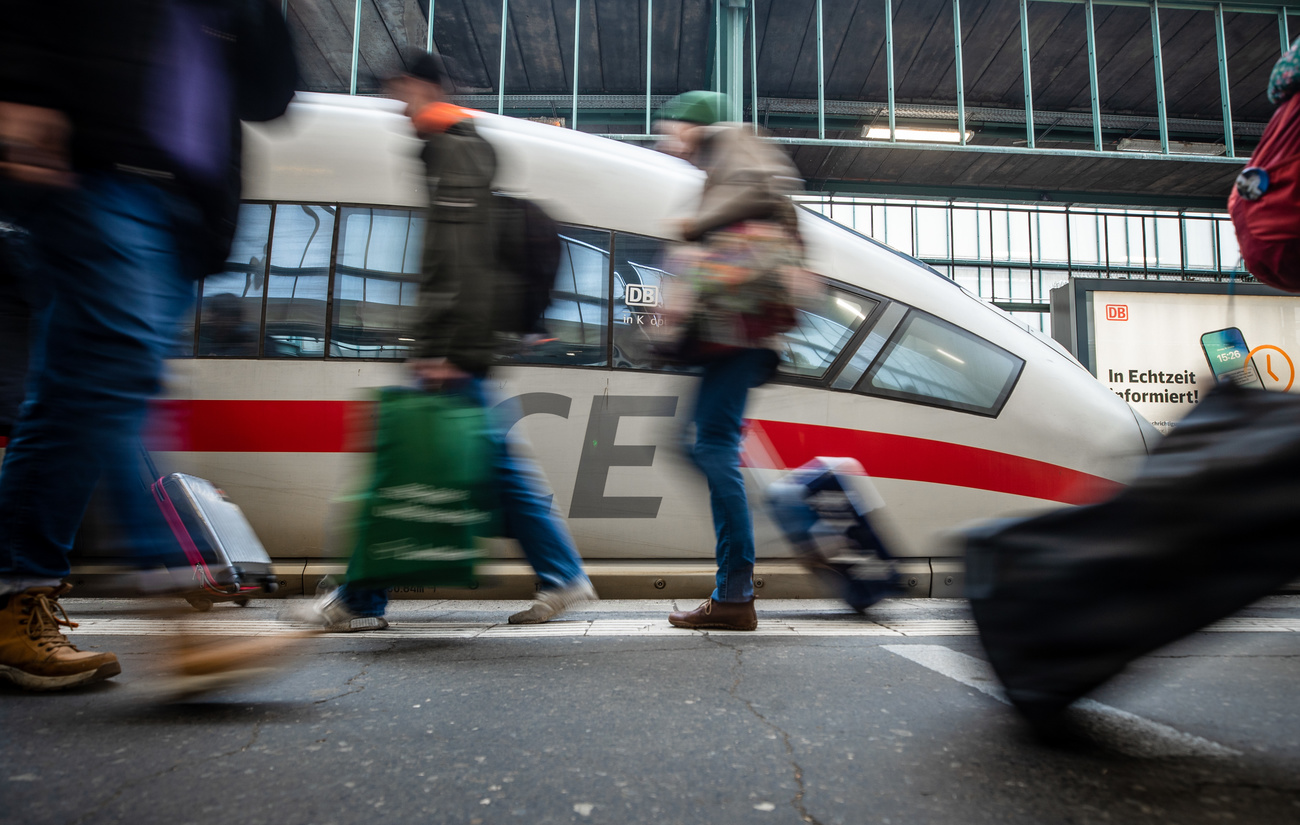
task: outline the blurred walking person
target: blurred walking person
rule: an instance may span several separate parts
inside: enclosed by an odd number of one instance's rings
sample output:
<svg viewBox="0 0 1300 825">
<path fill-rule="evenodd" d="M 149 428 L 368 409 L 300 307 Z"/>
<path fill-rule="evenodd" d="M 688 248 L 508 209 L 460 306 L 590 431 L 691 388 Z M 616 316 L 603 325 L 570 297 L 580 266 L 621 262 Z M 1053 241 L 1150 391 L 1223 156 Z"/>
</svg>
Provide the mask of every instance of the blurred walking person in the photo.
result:
<svg viewBox="0 0 1300 825">
<path fill-rule="evenodd" d="M 446 70 L 435 56 L 420 51 L 407 57 L 408 73 L 389 80 L 389 91 L 404 103 L 417 133 L 424 141 L 420 157 L 426 165 L 430 199 L 422 258 L 421 315 L 409 369 L 427 389 L 457 395 L 477 407 L 489 407 L 485 378 L 502 342 L 505 319 L 519 315 L 517 304 L 526 299 L 504 279 L 492 189 L 496 168 L 496 153 L 474 126 L 475 112 L 446 101 Z M 543 623 L 581 603 L 597 598 L 566 525 L 554 510 L 539 469 L 509 446 L 506 423 L 491 426 L 492 475 L 500 501 L 506 535 L 516 538 L 542 585 L 531 607 L 509 617 L 509 623 Z M 384 617 L 388 600 L 386 590 L 348 583 L 321 597 L 314 606 L 317 618 L 328 630 L 343 632 L 381 630 L 389 626 Z M 488 410 L 498 419 L 509 418 L 496 410 Z"/>
<path fill-rule="evenodd" d="M 672 254 L 669 269 L 678 277 L 664 297 L 673 358 L 703 367 L 693 412 L 694 440 L 686 449 L 708 482 L 716 540 L 717 570 L 714 593 L 695 610 L 670 614 L 674 626 L 746 631 L 757 629 L 753 584 L 755 553 L 752 522 L 739 460 L 743 415 L 749 391 L 771 379 L 778 363 L 774 336 L 795 326 L 791 274 L 801 269 L 801 247 L 792 195 L 799 187 L 798 171 L 781 151 L 759 139 L 748 125 L 719 122 L 727 97 L 714 92 L 694 91 L 673 98 L 660 113 L 659 131 L 669 136 L 660 148 L 690 162 L 707 173 L 699 207 L 694 215 L 681 221 L 679 228 L 685 243 Z"/>
<path fill-rule="evenodd" d="M 139 447 L 149 399 L 159 392 L 164 359 L 173 343 L 181 314 L 191 305 L 195 278 L 221 269 L 233 235 L 239 200 L 240 119 L 267 120 L 283 114 L 296 84 L 296 69 L 280 4 L 257 0 L 124 0 L 110 4 L 81 0 L 67 4 L 4 2 L 0 32 L 0 209 L 21 216 L 35 255 L 30 271 L 50 290 L 49 302 L 34 313 L 26 399 L 12 428 L 0 475 L 0 675 L 28 689 L 52 690 L 95 682 L 121 672 L 114 653 L 77 650 L 60 629 L 74 626 L 60 604 L 72 541 L 96 483 L 103 483 L 114 513 L 144 567 L 184 567 L 178 547 L 139 476 Z M 168 663 L 197 667 L 204 678 L 239 667 L 246 648 L 195 658 L 180 650 Z"/>
<path fill-rule="evenodd" d="M 29 327 L 32 310 L 30 267 L 30 234 L 7 215 L 0 203 L 0 439 L 8 439 L 23 399 L 27 372 Z"/>
<path fill-rule="evenodd" d="M 1249 368 L 1216 377 L 1216 386 L 1151 450 L 1132 483 L 1107 500 L 1020 520 L 1002 520 L 965 531 L 966 591 L 983 646 L 1009 700 L 1041 738 L 1068 743 L 1084 732 L 1068 712 L 1071 705 L 1121 672 L 1130 662 L 1226 617 L 1295 580 L 1300 568 L 1295 536 L 1300 529 L 1300 396 L 1237 382 Z M 1267 91 L 1270 101 L 1280 104 L 1229 194 L 1229 208 L 1244 264 L 1255 279 L 1291 293 L 1300 293 L 1300 207 L 1296 195 L 1300 175 L 1300 45 L 1298 38 L 1275 64 Z M 1235 328 L 1226 351 L 1248 366 L 1253 355 Z M 1234 297 L 1229 291 L 1224 324 L 1231 328 Z"/>
</svg>

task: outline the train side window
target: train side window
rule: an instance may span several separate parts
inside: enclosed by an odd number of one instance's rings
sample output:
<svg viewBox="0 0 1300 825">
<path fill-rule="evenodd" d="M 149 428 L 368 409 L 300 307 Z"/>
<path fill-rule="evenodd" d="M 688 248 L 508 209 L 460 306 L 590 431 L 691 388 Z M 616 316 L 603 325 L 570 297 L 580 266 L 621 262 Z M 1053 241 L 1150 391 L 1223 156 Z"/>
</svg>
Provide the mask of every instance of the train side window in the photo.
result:
<svg viewBox="0 0 1300 825">
<path fill-rule="evenodd" d="M 530 343 L 508 358 L 510 362 L 575 366 L 606 366 L 607 327 L 609 292 L 610 232 L 603 230 L 561 225 L 561 257 L 552 294 L 552 301 L 544 316 L 545 335 L 541 340 Z"/>
<path fill-rule="evenodd" d="M 336 255 L 333 306 L 329 353 L 335 357 L 400 359 L 406 357 L 414 340 L 413 331 L 417 316 L 424 218 L 413 210 L 343 207 L 340 211 L 338 250 Z"/>
<path fill-rule="evenodd" d="M 243 204 L 240 208 L 231 251 L 222 272 L 206 276 L 203 280 L 200 299 L 197 355 L 205 356 L 257 357 L 262 317 L 262 308 L 273 207 L 268 204 Z"/>
<path fill-rule="evenodd" d="M 854 387 L 882 349 L 909 309 L 905 304 L 890 303 L 881 314 L 860 346 L 832 383 L 833 388 L 848 390 Z"/>
<path fill-rule="evenodd" d="M 902 400 L 921 402 L 969 412 L 996 415 L 1004 404 L 1024 364 L 1022 359 L 964 330 L 928 314 L 913 309 L 902 322 L 878 359 L 857 387 L 859 392 Z"/>
<path fill-rule="evenodd" d="M 613 333 L 614 366 L 635 369 L 662 369 L 666 367 L 651 351 L 653 339 L 662 320 L 662 294 L 673 275 L 664 269 L 664 256 L 669 243 L 656 238 L 619 232 L 615 237 L 613 261 L 614 300 Z"/>
<path fill-rule="evenodd" d="M 267 286 L 265 355 L 269 357 L 324 357 L 329 274 L 337 207 L 320 205 L 280 204 L 276 207 L 272 238 L 270 269 Z"/>
<path fill-rule="evenodd" d="M 797 327 L 779 336 L 778 351 L 781 360 L 778 369 L 782 374 L 807 378 L 820 378 L 824 376 L 843 348 L 879 303 L 875 300 L 832 287 L 825 290 L 818 306 L 797 312 L 799 322 Z"/>
<path fill-rule="evenodd" d="M 614 343 L 615 365 L 635 369 L 662 368 L 650 351 L 651 341 L 662 318 L 662 297 L 674 275 L 665 269 L 666 242 L 655 238 L 619 233 L 615 240 L 614 269 Z M 815 308 L 798 312 L 799 326 L 779 336 L 777 348 L 781 359 L 779 370 L 785 375 L 812 378 L 821 378 L 878 302 L 831 287 Z"/>
</svg>

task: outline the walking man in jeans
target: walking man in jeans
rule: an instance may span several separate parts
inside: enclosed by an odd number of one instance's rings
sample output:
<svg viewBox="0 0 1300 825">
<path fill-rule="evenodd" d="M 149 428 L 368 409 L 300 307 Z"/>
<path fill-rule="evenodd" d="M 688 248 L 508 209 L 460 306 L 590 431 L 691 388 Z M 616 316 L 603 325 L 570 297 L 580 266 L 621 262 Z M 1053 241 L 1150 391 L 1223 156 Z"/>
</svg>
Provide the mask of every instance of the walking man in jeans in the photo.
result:
<svg viewBox="0 0 1300 825">
<path fill-rule="evenodd" d="M 73 625 L 59 603 L 70 568 L 68 554 L 94 487 L 102 482 L 116 519 L 144 567 L 184 566 L 184 559 L 139 476 L 139 448 L 149 400 L 160 392 L 164 359 L 175 340 L 178 320 L 192 301 L 195 277 L 221 269 L 233 234 L 240 184 L 240 119 L 269 120 L 284 113 L 296 83 L 296 66 L 278 3 L 191 3 L 124 0 L 114 3 L 8 4 L 0 36 L 0 213 L 20 214 L 34 253 L 31 274 L 42 279 L 50 297 L 34 314 L 26 398 L 9 438 L 0 477 L 0 676 L 31 690 L 56 690 L 110 678 L 122 669 L 114 653 L 77 650 L 60 630 Z M 241 640 L 216 651 L 189 646 L 172 651 L 166 662 L 176 677 L 210 685 L 217 676 L 236 676 L 268 645 Z"/>
<path fill-rule="evenodd" d="M 408 73 L 390 81 L 390 91 L 407 105 L 406 113 L 425 142 L 421 153 L 429 176 L 430 202 L 425 232 L 420 300 L 422 312 L 410 369 L 426 386 L 458 395 L 479 406 L 488 407 L 484 381 L 498 347 L 497 320 L 509 315 L 502 302 L 522 300 L 501 285 L 497 236 L 491 223 L 492 183 L 496 169 L 496 154 L 472 123 L 477 113 L 446 102 L 443 67 L 436 57 L 420 52 L 408 57 Z M 509 617 L 509 623 L 543 623 L 596 596 L 565 523 L 552 508 L 543 477 L 534 464 L 511 449 L 507 436 L 509 413 L 493 409 L 498 422 L 489 434 L 494 446 L 493 473 L 504 517 L 506 534 L 516 539 L 543 585 L 531 607 Z M 316 601 L 315 613 L 328 630 L 344 632 L 380 630 L 389 626 L 383 617 L 388 599 L 385 591 L 346 584 Z"/>
<path fill-rule="evenodd" d="M 718 567 L 713 594 L 694 610 L 670 613 L 670 623 L 682 628 L 751 631 L 757 629 L 753 584 L 755 549 L 752 524 L 739 459 L 744 411 L 749 391 L 770 379 L 776 369 L 775 333 L 793 326 L 793 306 L 774 273 L 800 264 L 797 220 L 790 194 L 798 183 L 797 170 L 779 150 L 759 140 L 746 125 L 718 123 L 727 98 L 711 91 L 687 92 L 670 101 L 660 114 L 659 131 L 670 137 L 661 148 L 693 163 L 707 173 L 697 214 L 682 221 L 679 228 L 688 246 L 678 253 L 680 286 L 672 291 L 693 294 L 686 310 L 666 305 L 670 321 L 689 332 L 689 339 L 677 342 L 681 359 L 704 367 L 692 417 L 695 434 L 687 453 L 707 479 L 716 537 L 715 555 Z"/>
</svg>

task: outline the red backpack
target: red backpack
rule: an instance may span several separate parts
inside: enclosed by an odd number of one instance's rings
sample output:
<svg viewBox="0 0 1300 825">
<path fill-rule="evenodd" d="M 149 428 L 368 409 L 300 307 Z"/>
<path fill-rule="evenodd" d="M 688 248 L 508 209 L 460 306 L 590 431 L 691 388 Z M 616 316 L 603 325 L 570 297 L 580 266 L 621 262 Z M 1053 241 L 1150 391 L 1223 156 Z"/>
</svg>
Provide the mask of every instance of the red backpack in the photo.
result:
<svg viewBox="0 0 1300 825">
<path fill-rule="evenodd" d="M 1285 101 L 1271 118 L 1247 168 L 1238 177 L 1227 202 L 1246 269 L 1261 282 L 1289 292 L 1300 292 L 1300 94 Z"/>
</svg>

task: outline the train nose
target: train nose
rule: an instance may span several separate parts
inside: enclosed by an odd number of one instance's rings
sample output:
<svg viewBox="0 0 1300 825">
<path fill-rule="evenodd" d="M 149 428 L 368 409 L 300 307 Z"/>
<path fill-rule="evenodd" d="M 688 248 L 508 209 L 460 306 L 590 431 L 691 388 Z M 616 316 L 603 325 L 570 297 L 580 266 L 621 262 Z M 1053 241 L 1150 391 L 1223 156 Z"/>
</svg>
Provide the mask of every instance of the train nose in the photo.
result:
<svg viewBox="0 0 1300 825">
<path fill-rule="evenodd" d="M 1141 415 L 1130 406 L 1130 410 L 1137 425 L 1145 448 L 1146 454 L 1150 455 L 1163 438 L 1163 434 L 1151 424 Z"/>
</svg>

